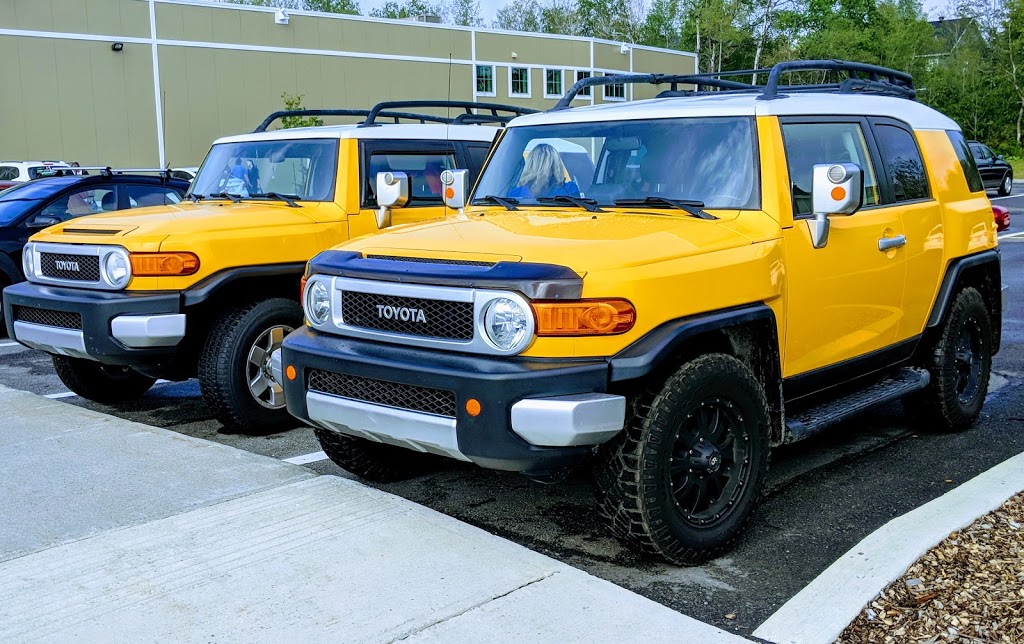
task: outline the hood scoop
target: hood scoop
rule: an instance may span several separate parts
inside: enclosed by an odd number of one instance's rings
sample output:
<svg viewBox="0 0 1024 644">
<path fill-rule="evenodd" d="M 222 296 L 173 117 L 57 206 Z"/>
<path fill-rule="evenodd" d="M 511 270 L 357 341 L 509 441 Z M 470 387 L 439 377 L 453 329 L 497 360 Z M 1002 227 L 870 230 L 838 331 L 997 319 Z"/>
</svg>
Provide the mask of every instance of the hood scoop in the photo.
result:
<svg viewBox="0 0 1024 644">
<path fill-rule="evenodd" d="M 124 229 L 114 228 L 92 228 L 70 227 L 64 227 L 61 232 L 64 234 L 99 235 L 112 236 L 124 232 Z"/>
<path fill-rule="evenodd" d="M 494 266 L 496 262 L 442 258 L 416 257 L 411 257 L 392 255 L 368 254 L 364 258 L 369 259 L 418 263 L 426 263 L 467 266 L 476 266 L 489 267 Z"/>
</svg>

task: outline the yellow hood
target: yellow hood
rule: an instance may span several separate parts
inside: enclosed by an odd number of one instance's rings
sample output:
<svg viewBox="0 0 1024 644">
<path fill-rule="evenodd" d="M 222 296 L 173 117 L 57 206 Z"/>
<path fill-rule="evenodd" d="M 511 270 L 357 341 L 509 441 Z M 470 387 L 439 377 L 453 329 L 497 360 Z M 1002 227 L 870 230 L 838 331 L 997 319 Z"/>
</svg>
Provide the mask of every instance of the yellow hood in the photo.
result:
<svg viewBox="0 0 1024 644">
<path fill-rule="evenodd" d="M 104 243 L 115 243 L 133 250 L 152 250 L 170 235 L 209 235 L 229 231 L 249 231 L 263 228 L 315 223 L 308 212 L 317 206 L 292 208 L 283 203 L 245 202 L 237 204 L 218 201 L 198 204 L 187 203 L 170 206 L 158 206 L 80 217 L 47 229 L 33 236 L 32 241 L 87 244 Z"/>
<path fill-rule="evenodd" d="M 715 221 L 663 213 L 614 212 L 598 213 L 539 210 L 535 211 L 479 211 L 417 226 L 402 227 L 346 244 L 343 249 L 370 254 L 546 263 L 568 266 L 578 273 L 636 266 L 748 245 L 772 237 L 771 224 L 751 228 L 748 216 L 762 213 L 715 213 L 722 218 Z"/>
</svg>

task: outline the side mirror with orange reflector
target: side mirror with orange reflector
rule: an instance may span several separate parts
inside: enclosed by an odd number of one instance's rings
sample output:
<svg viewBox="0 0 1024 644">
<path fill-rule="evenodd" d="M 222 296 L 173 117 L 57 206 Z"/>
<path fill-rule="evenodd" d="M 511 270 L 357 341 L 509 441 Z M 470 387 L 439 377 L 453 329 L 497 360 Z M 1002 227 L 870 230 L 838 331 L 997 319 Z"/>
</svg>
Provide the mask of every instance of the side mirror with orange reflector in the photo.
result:
<svg viewBox="0 0 1024 644">
<path fill-rule="evenodd" d="M 445 204 L 450 208 L 458 210 L 465 207 L 468 193 L 468 170 L 462 169 L 455 170 L 445 170 L 441 175 L 441 180 L 443 187 L 443 195 Z"/>
<path fill-rule="evenodd" d="M 839 215 L 851 215 L 860 209 L 862 202 L 863 170 L 855 163 L 839 163 L 837 164 L 817 164 L 813 167 L 812 182 L 812 206 L 814 219 L 808 221 L 813 247 L 822 248 L 827 245 L 829 233 L 829 217 Z"/>
</svg>

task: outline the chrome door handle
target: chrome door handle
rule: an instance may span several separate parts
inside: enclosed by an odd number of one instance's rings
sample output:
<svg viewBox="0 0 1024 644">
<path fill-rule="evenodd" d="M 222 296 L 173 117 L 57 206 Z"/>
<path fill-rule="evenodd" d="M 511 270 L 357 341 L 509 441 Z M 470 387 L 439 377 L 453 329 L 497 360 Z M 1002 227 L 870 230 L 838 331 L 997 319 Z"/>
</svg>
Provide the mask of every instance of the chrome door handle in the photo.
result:
<svg viewBox="0 0 1024 644">
<path fill-rule="evenodd" d="M 905 235 L 898 235 L 893 237 L 883 237 L 878 240 L 878 247 L 879 251 L 886 251 L 904 246 L 907 241 Z"/>
</svg>

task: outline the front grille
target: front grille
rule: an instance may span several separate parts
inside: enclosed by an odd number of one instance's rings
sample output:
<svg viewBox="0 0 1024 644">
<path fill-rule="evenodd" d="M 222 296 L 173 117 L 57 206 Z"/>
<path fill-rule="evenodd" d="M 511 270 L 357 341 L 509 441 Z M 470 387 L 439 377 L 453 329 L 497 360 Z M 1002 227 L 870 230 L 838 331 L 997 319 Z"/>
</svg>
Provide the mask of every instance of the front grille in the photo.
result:
<svg viewBox="0 0 1024 644">
<path fill-rule="evenodd" d="M 435 415 L 454 418 L 456 414 L 456 400 L 454 392 L 417 386 L 389 382 L 314 369 L 309 371 L 308 382 L 309 390 L 391 407 L 427 413 Z"/>
<path fill-rule="evenodd" d="M 100 282 L 99 260 L 97 256 L 40 252 L 40 267 L 42 275 L 52 278 L 77 281 Z"/>
<path fill-rule="evenodd" d="M 14 320 L 39 325 L 69 329 L 82 330 L 82 319 L 80 313 L 44 309 L 14 305 L 13 310 Z"/>
<path fill-rule="evenodd" d="M 490 267 L 495 265 L 493 262 L 438 258 L 408 257 L 388 255 L 367 255 L 366 259 L 372 259 L 409 262 L 418 263 L 430 263 L 451 265 L 474 266 Z"/>
<path fill-rule="evenodd" d="M 474 338 L 473 306 L 472 302 L 461 302 L 382 295 L 351 291 L 342 291 L 342 314 L 345 325 L 395 333 L 435 338 L 468 341 Z"/>
</svg>

